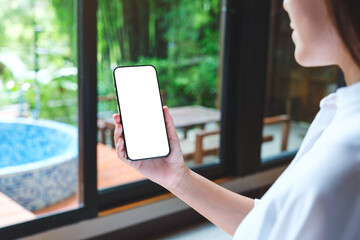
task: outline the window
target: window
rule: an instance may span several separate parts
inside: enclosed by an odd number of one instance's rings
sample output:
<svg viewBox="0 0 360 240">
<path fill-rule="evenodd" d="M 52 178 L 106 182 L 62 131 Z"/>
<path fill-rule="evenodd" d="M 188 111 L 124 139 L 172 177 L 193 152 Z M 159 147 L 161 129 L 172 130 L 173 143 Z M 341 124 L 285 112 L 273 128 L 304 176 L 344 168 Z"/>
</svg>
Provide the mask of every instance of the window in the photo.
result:
<svg viewBox="0 0 360 240">
<path fill-rule="evenodd" d="M 85 36 L 91 36 L 91 30 L 84 29 L 83 23 L 90 25 L 86 15 L 80 14 L 79 19 L 81 34 L 77 35 L 77 10 L 78 2 L 73 0 L 61 1 L 38 0 L 36 1 L 21 0 L 3 2 L 0 12 L 1 24 L 0 29 L 2 37 L 0 41 L 0 179 L 0 238 L 15 238 L 64 224 L 68 224 L 82 219 L 95 216 L 96 192 L 90 190 L 92 169 L 96 168 L 91 166 L 90 150 L 85 152 L 84 148 L 91 149 L 87 136 L 91 135 L 91 131 L 84 132 L 84 129 L 90 129 L 91 121 L 84 123 L 83 116 L 89 97 L 89 89 L 85 88 L 84 77 L 87 77 L 87 87 L 91 79 L 90 72 L 83 68 L 85 58 L 88 64 L 92 60 L 83 54 L 83 48 L 89 48 L 91 41 L 81 45 L 77 49 L 78 42 L 83 40 Z M 88 4 L 89 14 L 95 2 Z M 85 157 L 90 163 L 82 162 Z M 79 1 L 80 9 L 84 5 Z M 87 111 L 87 115 L 91 116 L 91 111 Z M 96 135 L 96 127 L 93 132 Z"/>
<path fill-rule="evenodd" d="M 140 190 L 141 185 L 149 184 L 143 176 L 117 158 L 113 138 L 114 126 L 112 116 L 117 110 L 112 71 L 116 66 L 141 65 L 153 65 L 157 70 L 163 104 L 168 106 L 175 123 L 186 163 L 194 169 L 219 168 L 223 159 L 219 159 L 220 139 L 222 68 L 222 41 L 224 29 L 223 13 L 220 0 L 205 0 L 199 1 L 179 0 L 175 1 L 161 0 L 151 0 L 147 1 L 135 0 L 112 1 L 100 0 L 97 14 L 98 42 L 98 147 L 97 163 L 98 169 L 98 187 L 100 194 L 109 192 L 111 188 L 128 189 L 133 184 L 135 192 Z M 152 190 L 156 194 L 156 187 Z M 127 196 L 131 196 L 127 190 Z"/>
<path fill-rule="evenodd" d="M 0 11 L 2 37 L 0 47 L 0 86 L 1 90 L 0 129 L 0 181 L 1 211 L 2 215 L 1 226 L 12 224 L 38 218 L 45 214 L 79 208 L 78 163 L 78 101 L 76 37 L 75 26 L 76 18 L 74 1 L 63 2 L 46 0 L 33 2 L 21 0 L 4 2 Z M 66 208 L 62 207 L 64 201 L 72 203 Z M 65 13 L 68 21 L 62 21 Z"/>
</svg>

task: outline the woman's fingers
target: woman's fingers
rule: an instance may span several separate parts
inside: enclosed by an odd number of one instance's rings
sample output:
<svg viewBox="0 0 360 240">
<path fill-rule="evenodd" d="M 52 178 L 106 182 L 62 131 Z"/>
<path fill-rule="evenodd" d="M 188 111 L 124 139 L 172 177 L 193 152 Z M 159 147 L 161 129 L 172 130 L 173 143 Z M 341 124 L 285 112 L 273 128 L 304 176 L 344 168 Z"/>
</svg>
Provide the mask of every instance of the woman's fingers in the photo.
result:
<svg viewBox="0 0 360 240">
<path fill-rule="evenodd" d="M 114 142 L 116 146 L 118 141 L 121 137 L 122 139 L 122 125 L 120 124 L 116 124 L 115 127 L 114 138 Z"/>
<path fill-rule="evenodd" d="M 115 128 L 116 133 L 116 137 L 118 138 L 122 138 L 123 134 L 123 129 L 121 124 L 116 124 L 116 130 Z"/>
<path fill-rule="evenodd" d="M 179 140 L 173 120 L 170 114 L 169 110 L 167 106 L 164 106 L 163 109 L 164 109 L 164 113 L 166 125 L 167 130 L 171 148 L 173 149 L 171 150 L 176 150 L 173 148 L 180 149 L 180 145 Z"/>
<path fill-rule="evenodd" d="M 119 138 L 119 139 L 116 146 L 116 151 L 119 158 L 123 160 L 126 160 L 126 155 L 124 149 L 124 140 L 123 138 Z"/>
<path fill-rule="evenodd" d="M 115 145 L 117 145 L 118 139 L 122 137 L 122 125 L 120 123 L 120 118 L 119 114 L 114 114 L 113 117 L 115 125 L 115 129 L 114 138 Z"/>
<path fill-rule="evenodd" d="M 118 114 L 113 114 L 113 117 L 115 124 L 120 124 L 120 115 Z"/>
<path fill-rule="evenodd" d="M 175 128 L 172 117 L 171 116 L 169 112 L 169 110 L 167 106 L 164 106 L 163 109 L 164 109 L 164 113 L 166 125 L 167 130 L 169 138 L 172 139 L 176 139 L 177 137 L 176 131 Z"/>
<path fill-rule="evenodd" d="M 114 142 L 115 142 L 116 150 L 118 157 L 123 160 L 126 160 L 126 156 L 124 148 L 124 141 L 122 131 L 123 131 L 122 126 L 120 123 L 120 118 L 119 114 L 114 114 L 113 117 L 115 125 Z"/>
</svg>

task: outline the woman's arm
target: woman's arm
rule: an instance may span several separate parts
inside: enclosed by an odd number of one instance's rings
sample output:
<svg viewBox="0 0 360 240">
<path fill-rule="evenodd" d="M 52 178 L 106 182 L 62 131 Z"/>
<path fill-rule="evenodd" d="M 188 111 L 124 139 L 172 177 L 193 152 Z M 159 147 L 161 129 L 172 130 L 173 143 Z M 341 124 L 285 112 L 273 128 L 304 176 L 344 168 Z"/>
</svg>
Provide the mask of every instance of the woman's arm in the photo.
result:
<svg viewBox="0 0 360 240">
<path fill-rule="evenodd" d="M 116 145 L 118 157 L 154 182 L 159 184 L 167 189 L 201 214 L 215 224 L 231 235 L 233 235 L 239 224 L 254 206 L 254 200 L 234 193 L 212 182 L 189 169 L 184 162 L 179 139 L 176 133 L 174 124 L 167 107 L 164 107 L 165 120 L 170 143 L 171 152 L 168 157 L 141 161 L 131 161 L 127 160 L 124 148 L 124 140 L 122 134 L 122 127 L 120 123 L 120 116 L 117 114 L 114 115 L 114 120 L 116 127 L 114 138 Z"/>
<path fill-rule="evenodd" d="M 205 178 L 189 169 L 180 179 L 178 184 L 174 187 L 168 190 L 178 197 L 213 223 L 232 236 L 241 222 L 254 206 L 254 200 L 250 198 L 240 195 L 228 190 Z"/>
</svg>

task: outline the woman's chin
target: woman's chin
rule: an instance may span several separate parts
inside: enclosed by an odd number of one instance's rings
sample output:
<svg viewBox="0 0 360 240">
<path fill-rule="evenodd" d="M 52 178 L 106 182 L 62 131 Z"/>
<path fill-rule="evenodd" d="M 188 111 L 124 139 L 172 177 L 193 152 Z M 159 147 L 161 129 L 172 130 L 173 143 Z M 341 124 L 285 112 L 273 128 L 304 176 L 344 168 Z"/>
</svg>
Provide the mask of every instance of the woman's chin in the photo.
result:
<svg viewBox="0 0 360 240">
<path fill-rule="evenodd" d="M 314 56 L 314 54 L 310 54 L 313 52 L 307 52 L 299 46 L 297 46 L 294 54 L 296 62 L 300 65 L 304 67 L 316 67 L 332 65 L 328 62 L 320 60 L 317 56 Z"/>
<path fill-rule="evenodd" d="M 299 47 L 296 47 L 294 55 L 295 55 L 295 59 L 298 64 L 304 67 L 311 67 L 313 66 L 306 55 L 306 54 L 302 53 L 304 52 L 300 50 Z"/>
<path fill-rule="evenodd" d="M 292 34 L 292 39 L 294 43 L 295 47 L 295 50 L 294 54 L 296 62 L 300 65 L 304 67 L 313 67 L 320 66 L 317 62 L 315 58 L 314 60 L 313 52 L 306 48 L 302 43 L 298 37 L 297 32 L 294 30 Z"/>
<path fill-rule="evenodd" d="M 296 46 L 297 37 L 297 33 L 294 29 L 291 35 L 292 40 Z"/>
</svg>

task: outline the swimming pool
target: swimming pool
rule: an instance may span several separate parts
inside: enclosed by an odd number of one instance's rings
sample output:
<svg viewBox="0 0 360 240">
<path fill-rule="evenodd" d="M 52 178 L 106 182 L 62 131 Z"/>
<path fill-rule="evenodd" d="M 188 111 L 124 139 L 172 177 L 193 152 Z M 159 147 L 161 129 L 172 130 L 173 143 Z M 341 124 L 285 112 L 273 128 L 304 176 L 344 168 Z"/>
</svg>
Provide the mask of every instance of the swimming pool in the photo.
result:
<svg viewBox="0 0 360 240">
<path fill-rule="evenodd" d="M 75 193 L 77 189 L 78 151 L 78 143 L 77 128 L 63 123 L 47 120 L 37 120 L 22 118 L 14 118 L 8 119 L 0 118 L 0 191 L 30 211 L 35 211 L 58 202 L 70 196 Z"/>
</svg>

